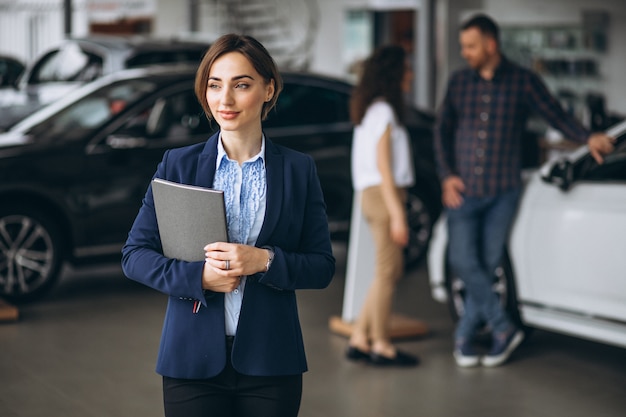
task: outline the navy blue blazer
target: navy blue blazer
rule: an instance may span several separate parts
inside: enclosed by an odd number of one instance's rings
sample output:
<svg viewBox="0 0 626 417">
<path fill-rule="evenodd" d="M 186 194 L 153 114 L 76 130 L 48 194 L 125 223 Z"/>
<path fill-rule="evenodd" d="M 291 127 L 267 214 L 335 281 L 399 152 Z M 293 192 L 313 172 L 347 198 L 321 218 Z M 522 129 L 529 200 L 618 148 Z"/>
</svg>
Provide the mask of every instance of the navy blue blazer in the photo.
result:
<svg viewBox="0 0 626 417">
<path fill-rule="evenodd" d="M 266 140 L 267 201 L 265 219 L 256 243 L 258 247 L 268 245 L 274 247 L 275 255 L 270 271 L 249 276 L 246 285 L 232 355 L 232 365 L 241 374 L 264 376 L 301 374 L 307 370 L 307 366 L 295 294 L 297 289 L 320 289 L 328 286 L 334 274 L 335 262 L 332 252 L 324 201 L 314 162 L 311 157 Z M 122 251 L 122 268 L 127 277 L 169 295 L 156 368 L 157 373 L 168 377 L 192 379 L 213 377 L 222 371 L 226 362 L 224 294 L 202 290 L 201 283 L 203 262 L 187 262 L 163 257 L 151 188 L 149 187 Z M 216 166 L 218 133 L 212 136 L 207 142 L 166 151 L 154 177 L 211 188 Z M 202 306 L 197 314 L 192 313 L 194 300 L 201 300 Z"/>
</svg>

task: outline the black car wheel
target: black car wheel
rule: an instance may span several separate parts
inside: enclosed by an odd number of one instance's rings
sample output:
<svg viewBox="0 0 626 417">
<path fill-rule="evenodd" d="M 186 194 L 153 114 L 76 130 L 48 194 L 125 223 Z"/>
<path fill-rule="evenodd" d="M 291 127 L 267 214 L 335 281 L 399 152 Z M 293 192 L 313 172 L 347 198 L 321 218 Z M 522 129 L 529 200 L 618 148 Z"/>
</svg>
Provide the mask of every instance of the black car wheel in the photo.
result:
<svg viewBox="0 0 626 417">
<path fill-rule="evenodd" d="M 512 321 L 519 327 L 524 328 L 522 324 L 518 308 L 514 279 L 510 259 L 506 253 L 502 263 L 496 270 L 494 278 L 493 289 L 500 299 L 500 303 L 507 312 Z M 465 291 L 463 282 L 459 277 L 452 273 L 450 268 L 446 267 L 446 287 L 448 295 L 448 308 L 453 319 L 456 323 L 464 313 L 465 299 Z M 484 332 L 489 329 L 483 329 L 482 332 Z"/>
<path fill-rule="evenodd" d="M 405 251 L 405 264 L 407 268 L 415 267 L 422 261 L 427 251 L 432 232 L 432 228 L 436 218 L 436 211 L 427 203 L 433 200 L 426 198 L 423 192 L 417 189 L 412 189 L 408 191 L 407 202 L 407 212 L 409 227 L 409 243 Z"/>
<path fill-rule="evenodd" d="M 31 301 L 44 295 L 57 281 L 63 258 L 63 247 L 61 237 L 56 224 L 47 216 L 38 210 L 26 207 L 3 208 L 0 212 L 0 296 L 16 303 Z"/>
</svg>

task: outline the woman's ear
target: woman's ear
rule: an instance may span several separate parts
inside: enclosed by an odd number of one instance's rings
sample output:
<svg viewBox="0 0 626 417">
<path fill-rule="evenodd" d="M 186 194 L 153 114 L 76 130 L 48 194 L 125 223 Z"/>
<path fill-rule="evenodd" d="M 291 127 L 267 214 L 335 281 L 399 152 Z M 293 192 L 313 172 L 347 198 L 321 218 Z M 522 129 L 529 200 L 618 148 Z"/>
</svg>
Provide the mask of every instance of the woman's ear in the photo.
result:
<svg viewBox="0 0 626 417">
<path fill-rule="evenodd" d="M 265 102 L 269 102 L 273 98 L 275 90 L 275 81 L 272 79 L 269 84 L 267 89 L 267 93 L 266 97 Z"/>
</svg>

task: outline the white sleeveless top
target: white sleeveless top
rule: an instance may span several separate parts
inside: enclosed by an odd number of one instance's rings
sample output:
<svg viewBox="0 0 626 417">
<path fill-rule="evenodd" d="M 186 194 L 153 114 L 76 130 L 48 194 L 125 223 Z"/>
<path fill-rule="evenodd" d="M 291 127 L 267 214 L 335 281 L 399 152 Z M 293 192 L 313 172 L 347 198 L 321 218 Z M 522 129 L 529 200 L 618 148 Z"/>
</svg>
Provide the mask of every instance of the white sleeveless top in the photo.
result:
<svg viewBox="0 0 626 417">
<path fill-rule="evenodd" d="M 383 100 L 379 99 L 370 104 L 360 124 L 355 127 L 353 137 L 351 159 L 352 179 L 354 190 L 362 190 L 369 187 L 379 185 L 382 181 L 377 165 L 377 145 L 388 125 L 391 124 L 392 167 L 395 184 L 399 187 L 411 187 L 414 183 L 414 175 L 412 157 L 408 133 L 405 127 L 397 122 L 393 109 L 390 104 Z"/>
</svg>

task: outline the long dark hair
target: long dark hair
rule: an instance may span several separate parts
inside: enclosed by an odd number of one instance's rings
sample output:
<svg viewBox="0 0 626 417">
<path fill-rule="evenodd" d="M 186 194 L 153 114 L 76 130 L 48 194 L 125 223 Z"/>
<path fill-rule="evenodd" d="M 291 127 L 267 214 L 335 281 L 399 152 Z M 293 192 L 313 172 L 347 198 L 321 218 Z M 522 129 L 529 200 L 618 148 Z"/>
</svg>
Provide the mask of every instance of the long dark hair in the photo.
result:
<svg viewBox="0 0 626 417">
<path fill-rule="evenodd" d="M 208 118 L 212 119 L 212 115 L 207 101 L 206 94 L 210 70 L 214 62 L 223 55 L 230 52 L 239 52 L 247 58 L 255 69 L 264 79 L 267 84 L 274 80 L 274 95 L 269 101 L 264 103 L 261 116 L 261 120 L 265 120 L 269 112 L 275 105 L 283 86 L 282 79 L 276 64 L 264 46 L 258 41 L 251 36 L 234 34 L 226 34 L 217 39 L 207 51 L 198 67 L 195 80 L 195 93 Z"/>
<path fill-rule="evenodd" d="M 368 107 L 375 99 L 382 98 L 390 104 L 394 111 L 399 122 L 403 122 L 404 110 L 404 95 L 402 89 L 403 76 L 406 69 L 405 64 L 406 54 L 404 49 L 399 46 L 391 45 L 381 47 L 375 50 L 373 54 L 364 61 L 360 78 L 352 94 L 350 102 L 350 113 L 351 121 L 356 125 L 360 124 Z"/>
</svg>

